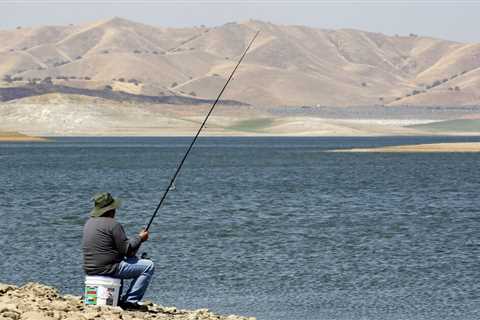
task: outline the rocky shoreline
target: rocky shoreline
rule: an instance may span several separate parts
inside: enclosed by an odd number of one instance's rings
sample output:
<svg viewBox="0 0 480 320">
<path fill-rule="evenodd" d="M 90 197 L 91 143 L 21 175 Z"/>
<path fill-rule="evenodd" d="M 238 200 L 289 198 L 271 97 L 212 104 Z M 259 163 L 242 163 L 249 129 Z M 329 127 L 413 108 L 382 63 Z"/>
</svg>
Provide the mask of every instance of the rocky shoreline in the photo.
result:
<svg viewBox="0 0 480 320">
<path fill-rule="evenodd" d="M 95 319 L 116 320 L 135 320 L 140 319 L 163 320 L 253 320 L 256 318 L 231 315 L 225 316 L 212 313 L 208 309 L 190 310 L 181 310 L 174 307 L 166 307 L 147 302 L 148 310 L 144 312 L 136 311 L 124 311 L 120 307 L 92 306 L 85 306 L 79 296 L 67 295 L 60 295 L 56 289 L 37 283 L 28 283 L 20 287 L 0 283 L 0 320 L 91 320 Z"/>
</svg>

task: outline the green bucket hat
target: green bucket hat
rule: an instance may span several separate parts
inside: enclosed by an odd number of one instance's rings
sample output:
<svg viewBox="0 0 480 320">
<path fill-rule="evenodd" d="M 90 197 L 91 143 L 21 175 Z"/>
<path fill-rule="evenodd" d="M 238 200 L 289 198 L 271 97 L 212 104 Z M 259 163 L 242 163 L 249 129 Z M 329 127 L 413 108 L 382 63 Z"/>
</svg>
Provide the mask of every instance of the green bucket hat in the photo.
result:
<svg viewBox="0 0 480 320">
<path fill-rule="evenodd" d="M 110 193 L 105 192 L 101 193 L 96 193 L 92 199 L 94 202 L 94 207 L 90 214 L 91 217 L 99 217 L 110 210 L 117 209 L 121 206 L 121 201 L 118 199 L 114 199 Z"/>
</svg>

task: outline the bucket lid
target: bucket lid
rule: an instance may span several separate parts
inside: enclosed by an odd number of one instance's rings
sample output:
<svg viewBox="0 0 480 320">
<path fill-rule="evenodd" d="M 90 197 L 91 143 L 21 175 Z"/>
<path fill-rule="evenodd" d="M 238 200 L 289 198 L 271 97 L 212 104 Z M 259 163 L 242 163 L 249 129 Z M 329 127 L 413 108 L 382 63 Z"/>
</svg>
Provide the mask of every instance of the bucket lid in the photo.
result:
<svg viewBox="0 0 480 320">
<path fill-rule="evenodd" d="M 95 285 L 93 284 L 107 285 L 120 286 L 121 284 L 121 279 L 117 278 L 110 277 L 104 276 L 86 276 L 85 283 L 88 284 Z"/>
</svg>

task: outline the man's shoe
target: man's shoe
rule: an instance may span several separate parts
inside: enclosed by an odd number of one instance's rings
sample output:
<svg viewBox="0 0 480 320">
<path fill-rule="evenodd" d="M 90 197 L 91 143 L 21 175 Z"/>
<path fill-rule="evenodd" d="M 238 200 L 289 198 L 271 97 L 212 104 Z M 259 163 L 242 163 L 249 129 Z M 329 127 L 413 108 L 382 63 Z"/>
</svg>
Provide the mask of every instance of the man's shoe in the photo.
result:
<svg viewBox="0 0 480 320">
<path fill-rule="evenodd" d="M 144 305 L 137 303 L 126 302 L 122 302 L 118 305 L 124 310 L 127 311 L 144 311 L 142 312 L 148 311 L 148 307 L 145 305 Z"/>
</svg>

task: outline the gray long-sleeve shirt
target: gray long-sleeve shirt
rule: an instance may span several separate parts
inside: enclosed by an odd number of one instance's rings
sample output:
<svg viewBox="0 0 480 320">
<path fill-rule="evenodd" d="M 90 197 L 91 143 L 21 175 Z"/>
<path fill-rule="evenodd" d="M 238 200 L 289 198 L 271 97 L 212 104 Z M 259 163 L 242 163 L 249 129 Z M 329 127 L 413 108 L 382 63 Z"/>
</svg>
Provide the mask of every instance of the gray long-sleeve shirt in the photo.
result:
<svg viewBox="0 0 480 320">
<path fill-rule="evenodd" d="M 87 275 L 107 275 L 115 273 L 120 262 L 127 256 L 133 256 L 141 245 L 141 238 L 137 236 L 129 240 L 126 235 L 122 226 L 114 218 L 106 217 L 97 217 L 91 218 L 86 222 L 83 232 L 83 244 L 84 270 Z"/>
</svg>

